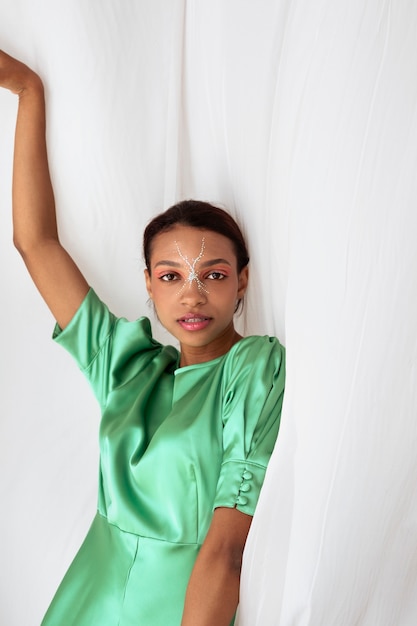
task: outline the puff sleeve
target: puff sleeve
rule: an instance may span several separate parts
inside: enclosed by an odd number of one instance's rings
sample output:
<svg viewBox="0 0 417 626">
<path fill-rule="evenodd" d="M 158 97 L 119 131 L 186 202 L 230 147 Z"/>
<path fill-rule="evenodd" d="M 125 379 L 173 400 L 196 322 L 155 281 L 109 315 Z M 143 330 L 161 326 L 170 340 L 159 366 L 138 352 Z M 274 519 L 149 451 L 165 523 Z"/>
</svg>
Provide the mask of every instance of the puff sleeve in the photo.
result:
<svg viewBox="0 0 417 626">
<path fill-rule="evenodd" d="M 253 516 L 268 463 L 273 450 L 279 429 L 285 382 L 285 349 L 276 338 L 264 337 L 249 337 L 235 345 L 230 354 L 225 367 L 223 397 L 223 456 L 214 507 L 234 507 L 247 514 Z"/>
<path fill-rule="evenodd" d="M 53 334 L 53 339 L 67 350 L 75 360 L 81 370 L 89 381 L 95 395 L 101 406 L 105 406 L 109 393 L 127 382 L 143 370 L 154 357 L 161 352 L 162 346 L 152 338 L 150 322 L 145 316 L 132 323 L 124 318 L 117 318 L 98 297 L 91 287 L 85 298 L 69 324 L 62 331 L 57 324 Z M 168 360 L 174 358 L 176 354 L 168 354 Z"/>
</svg>

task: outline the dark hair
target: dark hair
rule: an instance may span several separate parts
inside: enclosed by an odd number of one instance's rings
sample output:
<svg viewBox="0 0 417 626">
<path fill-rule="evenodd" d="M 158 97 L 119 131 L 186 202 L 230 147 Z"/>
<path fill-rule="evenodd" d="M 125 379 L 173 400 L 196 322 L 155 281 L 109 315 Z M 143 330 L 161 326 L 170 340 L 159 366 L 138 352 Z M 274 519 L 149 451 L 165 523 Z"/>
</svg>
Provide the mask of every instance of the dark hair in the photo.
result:
<svg viewBox="0 0 417 626">
<path fill-rule="evenodd" d="M 207 202 L 192 200 L 185 200 L 174 205 L 151 220 L 145 229 L 143 239 L 143 254 L 147 269 L 151 272 L 150 261 L 153 239 L 160 233 L 168 231 L 178 225 L 188 226 L 199 229 L 203 229 L 218 233 L 226 237 L 233 243 L 237 260 L 237 266 L 238 274 L 249 262 L 249 256 L 245 240 L 237 223 L 226 211 Z"/>
</svg>

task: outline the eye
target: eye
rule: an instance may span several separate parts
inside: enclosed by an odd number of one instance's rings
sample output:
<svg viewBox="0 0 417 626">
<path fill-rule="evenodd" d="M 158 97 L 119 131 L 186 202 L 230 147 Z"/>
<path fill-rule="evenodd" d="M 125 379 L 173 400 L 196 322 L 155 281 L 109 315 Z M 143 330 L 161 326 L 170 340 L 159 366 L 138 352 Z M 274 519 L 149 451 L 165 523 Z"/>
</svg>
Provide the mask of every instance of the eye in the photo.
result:
<svg viewBox="0 0 417 626">
<path fill-rule="evenodd" d="M 226 275 L 221 272 L 217 271 L 212 271 L 214 272 L 210 272 L 206 277 L 206 279 L 215 280 L 222 280 L 226 278 Z"/>
<path fill-rule="evenodd" d="M 171 282 L 179 279 L 175 273 L 167 273 L 165 274 L 164 274 L 159 277 L 160 279 L 166 282 Z"/>
</svg>

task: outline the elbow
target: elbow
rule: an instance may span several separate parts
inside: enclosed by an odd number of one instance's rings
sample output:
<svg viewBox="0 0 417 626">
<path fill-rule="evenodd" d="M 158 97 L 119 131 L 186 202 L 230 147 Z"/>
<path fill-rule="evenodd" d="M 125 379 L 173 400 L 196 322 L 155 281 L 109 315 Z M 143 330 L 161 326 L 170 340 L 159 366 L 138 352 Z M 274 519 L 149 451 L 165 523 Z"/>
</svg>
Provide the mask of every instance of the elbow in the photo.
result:
<svg viewBox="0 0 417 626">
<path fill-rule="evenodd" d="M 235 546 L 232 544 L 223 545 L 219 545 L 211 549 L 207 549 L 207 546 L 203 546 L 199 557 L 200 561 L 204 562 L 204 569 L 207 571 L 221 571 L 234 579 L 240 579 L 243 557 L 243 549 L 239 546 Z"/>
<path fill-rule="evenodd" d="M 13 240 L 13 244 L 14 246 L 21 256 L 24 256 L 25 245 L 24 244 L 19 237 L 15 234 L 14 233 Z"/>
<path fill-rule="evenodd" d="M 243 550 L 238 546 L 228 545 L 221 548 L 212 556 L 216 559 L 223 565 L 221 565 L 225 572 L 227 570 L 228 575 L 235 579 L 240 579 L 241 572 L 242 568 L 243 554 Z"/>
<path fill-rule="evenodd" d="M 13 235 L 13 244 L 15 248 L 23 259 L 30 257 L 33 250 L 36 246 L 32 242 L 26 241 L 20 237 Z"/>
<path fill-rule="evenodd" d="M 242 566 L 243 556 L 243 551 L 240 547 L 236 547 L 229 550 L 228 555 L 228 566 L 231 573 L 240 578 Z"/>
<path fill-rule="evenodd" d="M 60 243 L 57 235 L 45 236 L 35 236 L 31 234 L 19 234 L 14 231 L 13 238 L 13 245 L 19 253 L 24 259 L 29 258 L 33 255 L 37 255 L 45 246 L 56 245 L 60 245 Z"/>
</svg>

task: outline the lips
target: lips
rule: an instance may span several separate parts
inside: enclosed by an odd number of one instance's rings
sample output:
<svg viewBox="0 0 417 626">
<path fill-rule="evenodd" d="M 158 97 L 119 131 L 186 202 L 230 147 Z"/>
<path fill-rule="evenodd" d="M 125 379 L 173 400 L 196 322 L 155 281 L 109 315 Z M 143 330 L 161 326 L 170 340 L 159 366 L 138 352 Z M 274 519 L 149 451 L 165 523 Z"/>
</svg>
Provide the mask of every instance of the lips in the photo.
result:
<svg viewBox="0 0 417 626">
<path fill-rule="evenodd" d="M 206 316 L 196 313 L 187 313 L 182 316 L 177 320 L 180 321 L 187 321 L 185 322 L 192 321 L 199 321 L 212 319 L 208 316 Z"/>
<path fill-rule="evenodd" d="M 180 322 L 194 323 L 198 323 L 199 322 L 208 320 L 211 318 L 198 316 L 193 316 L 191 317 L 186 317 L 180 318 Z"/>
<path fill-rule="evenodd" d="M 193 314 L 186 314 L 177 320 L 181 327 L 186 330 L 193 331 L 202 330 L 207 327 L 210 323 L 212 318 L 204 316 Z"/>
</svg>

